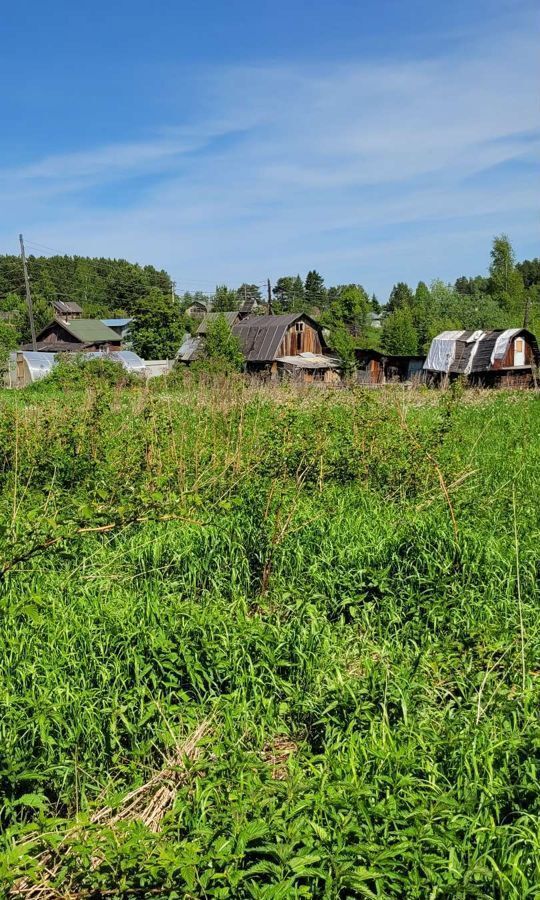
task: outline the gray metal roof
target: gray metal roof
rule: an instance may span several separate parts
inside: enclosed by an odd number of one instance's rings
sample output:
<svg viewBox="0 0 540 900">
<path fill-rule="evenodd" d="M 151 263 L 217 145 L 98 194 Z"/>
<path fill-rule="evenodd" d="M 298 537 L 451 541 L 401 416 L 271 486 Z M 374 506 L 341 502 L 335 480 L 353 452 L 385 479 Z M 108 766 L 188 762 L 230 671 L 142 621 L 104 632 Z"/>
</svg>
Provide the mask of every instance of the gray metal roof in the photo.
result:
<svg viewBox="0 0 540 900">
<path fill-rule="evenodd" d="M 233 333 L 240 341 L 243 352 L 247 362 L 269 362 L 275 359 L 278 349 L 290 326 L 299 319 L 306 319 L 316 328 L 320 330 L 318 325 L 308 316 L 302 313 L 291 313 L 280 315 L 266 315 L 245 319 L 234 326 Z"/>
<path fill-rule="evenodd" d="M 82 314 L 83 310 L 79 304 L 73 301 L 69 301 L 55 300 L 52 304 L 54 308 L 58 313 L 71 314 Z"/>
<path fill-rule="evenodd" d="M 193 336 L 186 334 L 182 343 L 176 355 L 176 359 L 177 361 L 186 363 L 194 361 L 199 357 L 201 351 L 202 341 L 202 337 Z"/>
<path fill-rule="evenodd" d="M 219 316 L 223 316 L 227 322 L 230 328 L 232 328 L 238 319 L 238 311 L 228 311 L 224 312 L 210 312 L 206 314 L 197 329 L 196 335 L 207 334 L 209 326 L 217 320 Z"/>
</svg>

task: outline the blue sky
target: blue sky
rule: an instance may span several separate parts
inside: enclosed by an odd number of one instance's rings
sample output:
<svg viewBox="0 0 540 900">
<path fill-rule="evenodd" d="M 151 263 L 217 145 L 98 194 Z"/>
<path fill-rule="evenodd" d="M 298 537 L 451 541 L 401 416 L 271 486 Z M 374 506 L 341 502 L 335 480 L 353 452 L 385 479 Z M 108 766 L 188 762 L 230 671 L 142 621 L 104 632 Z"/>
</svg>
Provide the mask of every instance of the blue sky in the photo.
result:
<svg viewBox="0 0 540 900">
<path fill-rule="evenodd" d="M 148 2 L 38 3 L 31 0 L 23 8 L 4 4 L 1 19 L 0 87 L 2 115 L 0 150 L 0 252 L 16 252 L 19 230 L 32 242 L 69 253 L 116 256 L 164 267 L 175 277 L 179 290 L 210 289 L 217 283 L 259 282 L 317 267 L 329 283 L 359 281 L 384 300 L 394 281 L 457 277 L 486 271 L 492 235 L 507 231 L 520 258 L 538 256 L 539 121 L 537 56 L 539 17 L 531 0 L 331 0 L 261 0 Z"/>
</svg>

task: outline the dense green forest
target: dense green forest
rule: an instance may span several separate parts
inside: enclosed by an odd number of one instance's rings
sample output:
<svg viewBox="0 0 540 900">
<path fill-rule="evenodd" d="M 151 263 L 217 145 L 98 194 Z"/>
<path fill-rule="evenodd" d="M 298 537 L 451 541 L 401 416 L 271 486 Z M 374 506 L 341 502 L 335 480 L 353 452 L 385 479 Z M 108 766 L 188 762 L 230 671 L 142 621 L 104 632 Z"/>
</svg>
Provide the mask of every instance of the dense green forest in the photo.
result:
<svg viewBox="0 0 540 900">
<path fill-rule="evenodd" d="M 87 317 L 98 318 L 140 314 L 149 296 L 153 297 L 159 315 L 159 297 L 171 297 L 172 283 L 169 275 L 150 266 L 142 266 L 122 260 L 73 256 L 28 256 L 28 263 L 36 327 L 38 332 L 52 317 L 51 303 L 56 300 L 70 300 L 79 303 Z M 0 323 L 0 344 L 16 346 L 30 338 L 25 299 L 24 277 L 20 258 L 15 255 L 2 255 L 0 259 L 0 311 L 11 315 Z"/>
<path fill-rule="evenodd" d="M 313 314 L 329 329 L 334 347 L 346 360 L 356 346 L 380 348 L 390 353 L 424 353 L 435 334 L 449 328 L 501 328 L 526 324 L 534 330 L 540 329 L 540 259 L 517 262 L 509 239 L 503 235 L 494 238 L 488 274 L 458 278 L 453 285 L 436 279 L 429 286 L 422 280 L 414 288 L 403 282 L 396 283 L 384 304 L 358 283 L 329 286 L 314 268 L 303 278 L 299 275 L 278 277 L 272 291 L 272 312 L 303 311 Z M 128 315 L 135 317 L 134 344 L 142 356 L 163 357 L 173 354 L 186 327 L 191 326 L 182 313 L 195 301 L 200 301 L 222 311 L 238 308 L 247 298 L 265 306 L 261 285 L 245 283 L 235 289 L 219 284 L 213 293 L 187 292 L 175 296 L 175 304 L 171 306 L 174 284 L 165 271 L 120 260 L 63 256 L 30 256 L 28 260 L 37 330 L 51 318 L 51 303 L 57 299 L 78 301 L 88 318 Z M 29 339 L 21 260 L 15 255 L 0 255 L 0 347 L 10 349 Z M 382 312 L 382 327 L 373 328 L 373 316 Z"/>
</svg>

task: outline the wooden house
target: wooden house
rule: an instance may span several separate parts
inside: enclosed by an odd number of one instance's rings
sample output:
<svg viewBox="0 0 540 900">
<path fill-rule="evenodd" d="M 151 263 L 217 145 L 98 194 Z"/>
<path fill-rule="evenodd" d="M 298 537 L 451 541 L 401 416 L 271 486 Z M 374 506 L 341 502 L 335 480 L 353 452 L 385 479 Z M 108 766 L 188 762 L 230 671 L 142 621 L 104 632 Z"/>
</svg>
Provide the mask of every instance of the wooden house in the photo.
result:
<svg viewBox="0 0 540 900">
<path fill-rule="evenodd" d="M 177 361 L 188 365 L 201 357 L 209 325 L 219 315 L 223 315 L 238 340 L 245 359 L 246 372 L 273 378 L 285 376 L 297 381 L 308 382 L 315 381 L 334 382 L 340 380 L 341 364 L 339 360 L 330 356 L 321 326 L 309 316 L 301 313 L 253 316 L 242 320 L 242 311 L 206 314 L 195 335 L 186 335 L 176 357 Z"/>
<path fill-rule="evenodd" d="M 200 300 L 196 300 L 189 305 L 185 310 L 186 315 L 193 318 L 198 319 L 202 319 L 211 309 L 211 301 L 205 302 Z"/>
<path fill-rule="evenodd" d="M 73 301 L 54 300 L 52 304 L 55 316 L 67 320 L 83 317 L 83 311 L 80 305 Z"/>
<path fill-rule="evenodd" d="M 528 329 L 514 328 L 514 329 L 483 331 L 448 331 L 440 333 L 432 342 L 423 368 L 435 382 L 445 378 L 466 377 L 470 383 L 488 386 L 502 385 L 511 386 L 532 386 L 535 382 L 535 373 L 540 361 L 540 354 L 536 337 Z"/>
<path fill-rule="evenodd" d="M 301 313 L 293 313 L 281 315 L 266 315 L 251 317 L 237 323 L 233 328 L 233 334 L 239 339 L 246 362 L 246 370 L 251 373 L 265 374 L 274 377 L 285 373 L 294 374 L 297 379 L 306 381 L 319 380 L 334 381 L 340 367 L 338 360 L 330 357 L 321 326 L 308 315 Z"/>
<path fill-rule="evenodd" d="M 361 384 L 384 384 L 402 382 L 418 382 L 424 379 L 423 366 L 426 356 L 414 355 L 393 355 L 374 350 L 355 349 L 356 367 L 356 380 Z"/>
<path fill-rule="evenodd" d="M 38 351 L 51 352 L 79 352 L 103 350 L 121 350 L 122 342 L 121 336 L 98 320 L 79 318 L 68 320 L 55 318 L 39 332 L 36 338 Z M 22 346 L 22 350 L 33 350 L 32 344 Z"/>
</svg>

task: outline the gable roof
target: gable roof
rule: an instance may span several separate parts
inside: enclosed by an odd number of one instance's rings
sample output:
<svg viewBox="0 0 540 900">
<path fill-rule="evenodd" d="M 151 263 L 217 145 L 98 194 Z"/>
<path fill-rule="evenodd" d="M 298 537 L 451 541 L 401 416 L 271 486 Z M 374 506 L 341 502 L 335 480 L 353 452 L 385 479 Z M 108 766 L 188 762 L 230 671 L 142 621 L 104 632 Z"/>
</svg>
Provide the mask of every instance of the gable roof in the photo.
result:
<svg viewBox="0 0 540 900">
<path fill-rule="evenodd" d="M 540 360 L 540 354 L 536 337 L 526 329 L 514 327 L 514 329 L 483 331 L 444 331 L 433 339 L 424 367 L 426 370 L 465 375 L 489 371 L 497 360 L 502 360 L 506 354 L 510 342 L 520 335 L 530 344 L 536 361 Z"/>
<path fill-rule="evenodd" d="M 207 334 L 209 326 L 218 319 L 219 316 L 223 316 L 232 329 L 238 318 L 238 311 L 227 311 L 225 312 L 209 312 L 208 311 L 199 325 L 196 332 L 197 335 Z"/>
<path fill-rule="evenodd" d="M 73 301 L 54 300 L 52 304 L 57 313 L 62 314 L 82 314 L 83 311 L 81 306 L 77 303 Z"/>
<path fill-rule="evenodd" d="M 280 315 L 265 315 L 246 319 L 233 326 L 233 334 L 238 337 L 247 362 L 271 362 L 275 357 L 280 345 L 290 326 L 300 319 L 307 320 L 319 333 L 323 343 L 321 327 L 309 316 L 303 313 L 292 313 Z"/>
<path fill-rule="evenodd" d="M 80 342 L 90 344 L 97 343 L 120 342 L 120 336 L 114 331 L 99 320 L 80 318 L 75 320 L 65 321 L 57 319 L 54 321 Z M 52 322 L 43 331 L 49 328 Z"/>
</svg>

